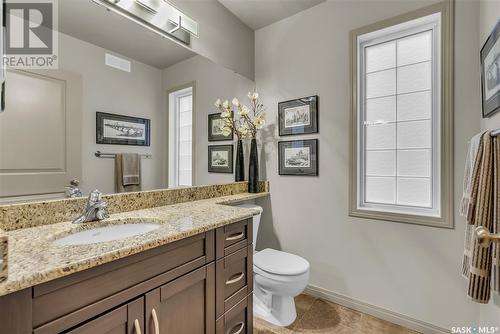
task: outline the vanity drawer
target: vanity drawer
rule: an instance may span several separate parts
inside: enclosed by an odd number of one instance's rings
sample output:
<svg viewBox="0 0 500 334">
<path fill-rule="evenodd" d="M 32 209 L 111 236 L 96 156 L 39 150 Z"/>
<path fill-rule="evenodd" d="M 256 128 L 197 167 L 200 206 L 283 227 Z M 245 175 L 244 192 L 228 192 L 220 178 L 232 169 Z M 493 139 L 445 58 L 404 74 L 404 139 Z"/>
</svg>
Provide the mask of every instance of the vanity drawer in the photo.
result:
<svg viewBox="0 0 500 334">
<path fill-rule="evenodd" d="M 216 334 L 253 334 L 253 303 L 252 294 L 250 294 L 247 296 L 221 317 L 217 320 L 216 325 Z"/>
<path fill-rule="evenodd" d="M 216 262 L 216 316 L 219 317 L 238 303 L 250 293 L 253 291 L 253 247 L 250 245 L 239 250 Z"/>
<path fill-rule="evenodd" d="M 113 300 L 119 301 L 122 294 L 125 299 L 129 288 L 138 289 L 142 286 L 137 284 L 153 279 L 161 284 L 174 279 L 208 263 L 214 259 L 214 232 L 209 232 L 201 234 L 124 258 L 59 279 L 33 287 L 33 327 L 36 328 L 47 323 L 44 327 L 59 326 L 56 319 L 63 317 L 68 318 L 80 318 L 79 313 L 93 315 L 100 308 L 100 304 L 107 305 Z"/>
<path fill-rule="evenodd" d="M 221 227 L 216 230 L 216 258 L 220 259 L 248 245 L 252 244 L 253 240 L 252 219 L 249 219 Z"/>
</svg>

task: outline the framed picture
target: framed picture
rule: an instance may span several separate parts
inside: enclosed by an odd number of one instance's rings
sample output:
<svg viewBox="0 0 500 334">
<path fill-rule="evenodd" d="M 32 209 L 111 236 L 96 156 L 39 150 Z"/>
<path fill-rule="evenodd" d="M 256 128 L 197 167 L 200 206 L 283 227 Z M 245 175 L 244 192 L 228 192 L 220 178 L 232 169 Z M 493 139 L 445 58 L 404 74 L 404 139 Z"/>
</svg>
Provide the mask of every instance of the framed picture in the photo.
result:
<svg viewBox="0 0 500 334">
<path fill-rule="evenodd" d="M 309 139 L 311 140 L 306 140 L 284 141 L 278 142 L 279 166 L 279 175 L 293 175 L 318 176 L 318 139 Z"/>
<path fill-rule="evenodd" d="M 498 20 L 495 27 L 486 41 L 480 52 L 481 64 L 481 76 L 482 98 L 482 114 L 483 118 L 490 117 L 494 114 L 500 111 L 500 38 L 500 20 Z"/>
<path fill-rule="evenodd" d="M 96 144 L 103 144 L 128 145 L 146 146 L 150 146 L 150 120 L 148 119 L 121 115 L 98 112 L 96 114 Z"/>
<path fill-rule="evenodd" d="M 208 147 L 208 172 L 217 173 L 233 173 L 233 145 L 213 145 Z"/>
<path fill-rule="evenodd" d="M 279 131 L 279 135 L 282 136 L 308 134 L 318 132 L 318 104 L 319 96 L 311 96 L 303 98 L 278 103 Z"/>
<path fill-rule="evenodd" d="M 215 114 L 209 114 L 208 117 L 208 141 L 232 141 L 233 139 L 233 133 L 232 131 L 230 135 L 227 136 L 223 136 L 222 129 L 224 125 L 224 121 L 221 117 L 219 112 Z"/>
</svg>

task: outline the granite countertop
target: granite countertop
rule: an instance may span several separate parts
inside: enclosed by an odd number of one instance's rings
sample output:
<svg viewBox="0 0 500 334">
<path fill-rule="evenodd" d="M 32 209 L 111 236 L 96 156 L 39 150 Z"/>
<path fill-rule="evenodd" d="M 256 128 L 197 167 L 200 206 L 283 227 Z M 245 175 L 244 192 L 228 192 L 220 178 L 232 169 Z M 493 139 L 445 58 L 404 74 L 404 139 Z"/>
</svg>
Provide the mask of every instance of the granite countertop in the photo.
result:
<svg viewBox="0 0 500 334">
<path fill-rule="evenodd" d="M 139 210 L 113 214 L 106 220 L 78 225 L 66 222 L 21 229 L 5 232 L 9 239 L 9 250 L 8 257 L 9 269 L 8 278 L 0 284 L 0 296 L 4 295 L 112 261 L 232 223 L 249 218 L 258 213 L 256 210 L 232 207 L 227 204 L 268 196 L 268 191 L 255 194 L 243 193 L 238 194 Z M 67 235 L 91 228 L 117 224 L 122 224 L 132 221 L 137 222 L 142 220 L 147 223 L 159 223 L 161 227 L 148 233 L 124 239 L 93 244 L 74 246 L 63 246 L 55 245 L 53 241 Z"/>
</svg>

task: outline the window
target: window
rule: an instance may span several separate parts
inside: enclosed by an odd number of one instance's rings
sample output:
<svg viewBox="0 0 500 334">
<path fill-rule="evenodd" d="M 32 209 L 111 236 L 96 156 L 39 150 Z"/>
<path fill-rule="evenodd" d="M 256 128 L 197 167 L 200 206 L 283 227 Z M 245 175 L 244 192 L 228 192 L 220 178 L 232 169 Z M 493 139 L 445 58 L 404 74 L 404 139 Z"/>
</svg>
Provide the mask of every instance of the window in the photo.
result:
<svg viewBox="0 0 500 334">
<path fill-rule="evenodd" d="M 450 226 L 451 189 L 452 179 L 451 150 L 451 126 L 449 90 L 452 85 L 449 74 L 451 61 L 445 56 L 450 56 L 449 41 L 449 19 L 447 13 L 449 2 L 445 3 L 354 31 L 352 35 L 355 52 L 353 71 L 353 129 L 351 193 L 351 215 L 370 218 L 443 226 Z"/>
<path fill-rule="evenodd" d="M 193 91 L 193 87 L 186 88 L 174 91 L 169 94 L 169 187 L 177 187 L 192 186 L 193 182 Z"/>
</svg>

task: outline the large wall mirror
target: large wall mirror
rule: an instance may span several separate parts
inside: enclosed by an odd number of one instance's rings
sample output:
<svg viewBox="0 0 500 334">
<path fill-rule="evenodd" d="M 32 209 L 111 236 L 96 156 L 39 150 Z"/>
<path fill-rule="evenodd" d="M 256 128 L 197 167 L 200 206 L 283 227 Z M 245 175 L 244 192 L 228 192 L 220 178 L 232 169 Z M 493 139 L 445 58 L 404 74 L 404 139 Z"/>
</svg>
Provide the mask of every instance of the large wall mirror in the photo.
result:
<svg viewBox="0 0 500 334">
<path fill-rule="evenodd" d="M 75 179 L 84 196 L 96 188 L 107 194 L 131 189 L 150 190 L 172 187 L 233 182 L 234 174 L 210 174 L 207 169 L 208 129 L 208 115 L 216 112 L 213 102 L 217 99 L 244 96 L 255 87 L 253 81 L 193 52 L 188 45 L 167 38 L 91 1 L 58 1 L 58 69 L 24 69 L 6 68 L 5 111 L 0 113 L 0 204 L 65 197 L 65 188 Z M 134 170 L 134 162 L 123 158 L 119 163 L 133 166 L 117 167 L 115 156 L 126 153 L 138 153 L 140 161 L 140 187 L 119 187 L 116 172 L 117 168 Z M 232 145 L 230 138 L 221 144 Z"/>
</svg>

